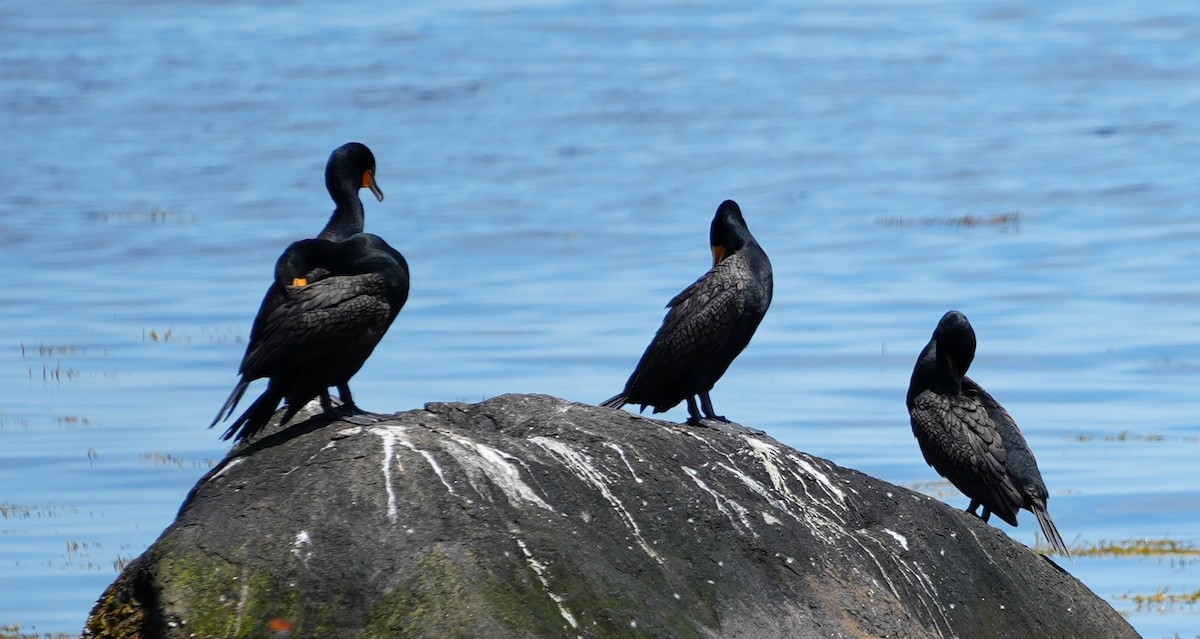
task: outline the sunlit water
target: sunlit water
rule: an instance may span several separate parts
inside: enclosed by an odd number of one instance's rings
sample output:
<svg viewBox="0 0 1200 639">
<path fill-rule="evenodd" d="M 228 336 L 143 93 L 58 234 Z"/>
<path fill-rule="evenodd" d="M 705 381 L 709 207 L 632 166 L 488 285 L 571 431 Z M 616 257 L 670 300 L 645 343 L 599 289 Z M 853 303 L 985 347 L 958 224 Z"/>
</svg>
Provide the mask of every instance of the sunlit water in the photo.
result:
<svg viewBox="0 0 1200 639">
<path fill-rule="evenodd" d="M 434 400 L 477 400 L 505 392 L 540 392 L 593 403 L 618 391 L 661 319 L 665 302 L 708 267 L 707 224 L 721 199 L 736 198 L 775 266 L 776 300 L 754 341 L 713 393 L 717 410 L 815 455 L 966 504 L 923 463 L 902 403 L 912 363 L 945 309 L 966 311 L 980 336 L 973 376 L 1009 407 L 1025 431 L 1052 492 L 1051 512 L 1069 543 L 1092 544 L 1145 537 L 1200 544 L 1197 389 L 1200 357 L 1200 6 L 1188 3 L 1028 2 L 589 3 L 464 0 L 451 3 L 224 3 L 8 3 L 0 7 L 0 161 L 0 388 L 0 624 L 20 624 L 24 632 L 75 632 L 121 562 L 141 553 L 172 520 L 187 490 L 228 448 L 207 425 L 233 384 L 247 332 L 277 255 L 289 241 L 315 234 L 331 210 L 320 175 L 329 150 L 353 138 L 373 147 L 387 201 L 367 201 L 367 226 L 405 253 L 412 268 L 411 300 L 354 385 L 359 404 L 376 411 L 406 410 Z M 1200 613 L 1190 604 L 1138 610 L 1128 596 L 1200 590 L 1200 568 L 1191 561 L 1102 557 L 1064 565 L 1151 637 L 1200 635 Z M 1028 513 L 1010 535 L 1032 545 L 1037 529 Z M 953 225 L 963 216 L 994 224 Z"/>
</svg>

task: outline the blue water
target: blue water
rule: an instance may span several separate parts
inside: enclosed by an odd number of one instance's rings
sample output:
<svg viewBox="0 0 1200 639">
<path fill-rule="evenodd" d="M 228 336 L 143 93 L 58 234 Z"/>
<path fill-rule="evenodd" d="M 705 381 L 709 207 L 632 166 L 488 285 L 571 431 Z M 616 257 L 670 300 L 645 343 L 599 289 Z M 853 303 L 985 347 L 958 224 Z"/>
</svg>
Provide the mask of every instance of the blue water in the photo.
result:
<svg viewBox="0 0 1200 639">
<path fill-rule="evenodd" d="M 541 392 L 594 403 L 618 391 L 662 317 L 664 302 L 708 268 L 707 229 L 718 202 L 734 197 L 775 266 L 776 299 L 756 338 L 712 394 L 718 411 L 808 452 L 965 505 L 921 460 L 902 401 L 914 359 L 945 309 L 967 312 L 980 338 L 972 375 L 1002 401 L 1023 427 L 1052 492 L 1051 511 L 1069 544 L 1169 538 L 1200 545 L 1200 419 L 1195 406 L 1200 360 L 1200 5 L 1178 2 L 829 2 L 685 3 L 464 0 L 434 3 L 206 2 L 62 1 L 51 10 L 32 2 L 0 5 L 0 167 L 0 621 L 28 632 L 76 632 L 121 561 L 137 556 L 168 526 L 188 489 L 228 448 L 207 425 L 233 384 L 247 332 L 277 255 L 291 240 L 315 234 L 331 209 L 320 174 L 330 149 L 352 139 L 374 149 L 386 202 L 367 201 L 367 227 L 404 252 L 413 269 L 411 300 L 353 386 L 360 404 L 374 411 L 406 410 L 437 400 L 477 400 L 505 392 Z M 1200 636 L 1200 610 L 1188 605 L 1141 611 L 1120 596 L 1200 590 L 1200 568 L 1192 560 L 1081 558 L 1064 567 L 1121 610 L 1146 637 Z M 1027 515 L 1011 536 L 1034 544 L 1036 527 Z M 1010 213 L 1016 223 L 953 225 L 953 219 L 992 220 Z"/>
</svg>

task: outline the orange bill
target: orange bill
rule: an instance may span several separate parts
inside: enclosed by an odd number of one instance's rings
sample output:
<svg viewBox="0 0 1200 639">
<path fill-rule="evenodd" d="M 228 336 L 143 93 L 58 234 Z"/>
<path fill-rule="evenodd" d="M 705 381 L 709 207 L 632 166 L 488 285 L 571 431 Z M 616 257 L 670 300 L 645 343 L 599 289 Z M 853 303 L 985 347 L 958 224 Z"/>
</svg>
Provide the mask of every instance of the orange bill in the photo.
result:
<svg viewBox="0 0 1200 639">
<path fill-rule="evenodd" d="M 378 201 L 384 201 L 384 195 L 375 178 L 374 170 L 369 169 L 363 174 L 362 186 L 365 188 L 369 188 Z"/>
</svg>

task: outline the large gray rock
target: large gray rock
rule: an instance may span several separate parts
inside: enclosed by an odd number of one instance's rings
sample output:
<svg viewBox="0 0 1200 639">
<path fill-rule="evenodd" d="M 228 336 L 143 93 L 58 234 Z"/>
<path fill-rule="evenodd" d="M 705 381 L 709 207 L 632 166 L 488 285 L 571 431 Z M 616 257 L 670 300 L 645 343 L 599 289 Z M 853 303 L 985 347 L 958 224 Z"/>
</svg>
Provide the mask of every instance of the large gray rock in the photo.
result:
<svg viewBox="0 0 1200 639">
<path fill-rule="evenodd" d="M 1109 605 L 1052 562 L 1010 539 L 1004 532 L 933 499 L 788 448 L 767 437 L 693 428 L 543 396 L 507 395 L 477 404 L 442 403 L 395 415 L 369 427 L 315 418 L 237 449 L 196 486 L 173 525 L 108 588 L 87 622 L 91 635 L 126 637 L 270 637 L 291 626 L 293 637 L 746 637 L 803 637 L 1118 638 L 1138 635 Z"/>
</svg>

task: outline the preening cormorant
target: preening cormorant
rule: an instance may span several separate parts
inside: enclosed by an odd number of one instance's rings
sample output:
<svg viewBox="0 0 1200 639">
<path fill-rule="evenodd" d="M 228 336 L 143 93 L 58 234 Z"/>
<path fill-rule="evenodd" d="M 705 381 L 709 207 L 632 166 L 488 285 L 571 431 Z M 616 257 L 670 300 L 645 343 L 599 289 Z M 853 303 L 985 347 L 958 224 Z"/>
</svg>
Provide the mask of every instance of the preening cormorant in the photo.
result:
<svg viewBox="0 0 1200 639">
<path fill-rule="evenodd" d="M 653 407 L 653 413 L 665 412 L 686 399 L 690 424 L 700 424 L 703 419 L 728 421 L 714 412 L 709 392 L 734 360 L 748 344 L 771 304 L 773 289 L 773 273 L 769 259 L 750 232 L 736 203 L 728 199 L 718 207 L 710 228 L 710 242 L 714 264 L 707 273 L 672 299 L 662 325 L 647 348 L 621 393 L 600 404 L 617 409 L 629 403 Z M 698 410 L 695 396 L 701 401 Z"/>
<path fill-rule="evenodd" d="M 993 512 L 1010 525 L 1017 526 L 1017 512 L 1021 507 L 1034 513 L 1045 537 L 1058 553 L 1070 558 L 1067 547 L 1047 511 L 1048 493 L 1033 454 L 1012 417 L 989 393 L 965 375 L 974 358 L 976 343 L 975 333 L 966 316 L 957 311 L 950 311 L 943 316 L 915 364 L 906 400 L 913 432 L 927 463 L 948 480 L 971 500 L 966 512 L 975 514 L 978 507 L 984 507 L 980 517 L 986 522 Z"/>
<path fill-rule="evenodd" d="M 269 421 L 282 399 L 288 403 L 281 423 L 286 423 L 300 408 L 318 396 L 325 411 L 333 410 L 327 389 L 336 386 L 346 407 L 355 409 L 348 384 L 375 348 L 405 303 L 409 290 L 408 266 L 403 256 L 375 234 L 359 233 L 339 242 L 321 239 L 302 240 L 291 245 L 277 261 L 275 279 L 254 322 L 247 350 L 240 368 L 242 377 L 212 424 L 230 416 L 251 381 L 264 377 L 269 379 L 267 388 L 222 436 L 248 440 Z"/>
<path fill-rule="evenodd" d="M 332 151 L 325 168 L 325 185 L 336 207 L 318 236 L 321 241 L 340 242 L 363 232 L 365 217 L 363 205 L 359 197 L 359 189 L 368 188 L 380 202 L 385 198 L 376 178 L 376 160 L 370 149 L 359 142 L 349 142 Z M 318 253 L 329 252 L 323 249 L 303 248 L 294 250 L 292 245 L 277 261 L 276 278 L 265 295 L 251 332 L 251 337 L 239 372 L 242 378 L 210 427 L 231 414 L 251 380 L 271 375 L 257 371 L 248 371 L 247 366 L 261 330 L 260 326 L 282 306 L 288 303 L 287 287 L 293 285 L 293 278 L 280 275 L 286 263 L 303 259 L 313 261 Z M 315 282 L 331 274 L 319 264 L 313 264 L 310 273 L 304 273 L 308 282 Z M 347 383 L 337 384 L 340 400 L 351 409 L 355 407 Z M 319 395 L 325 408 L 332 405 L 327 389 L 322 389 Z M 333 252 L 343 261 L 349 259 L 345 252 L 354 248 L 353 244 L 342 249 L 342 253 Z M 365 249 L 370 242 L 360 240 L 356 243 Z M 225 434 L 226 439 L 237 429 L 236 425 Z M 404 264 L 405 278 L 405 291 L 407 291 L 407 266 Z M 262 425 L 244 431 L 257 431 Z"/>
</svg>

